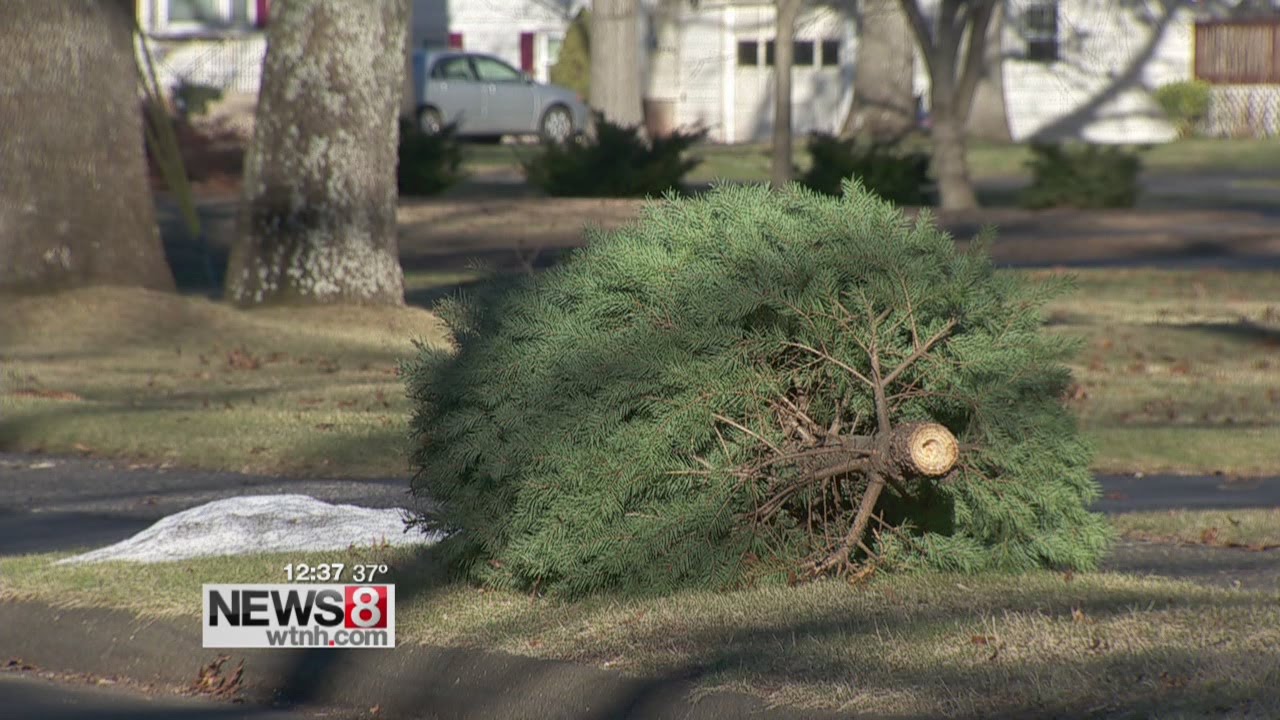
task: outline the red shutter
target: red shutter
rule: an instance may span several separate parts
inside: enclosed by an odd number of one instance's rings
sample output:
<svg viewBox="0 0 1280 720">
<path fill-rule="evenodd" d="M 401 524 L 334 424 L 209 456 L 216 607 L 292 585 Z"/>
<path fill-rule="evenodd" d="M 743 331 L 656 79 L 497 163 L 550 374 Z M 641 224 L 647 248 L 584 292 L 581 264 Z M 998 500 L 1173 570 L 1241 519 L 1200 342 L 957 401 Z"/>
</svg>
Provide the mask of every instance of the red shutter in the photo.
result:
<svg viewBox="0 0 1280 720">
<path fill-rule="evenodd" d="M 269 0 L 256 0 L 256 24 L 260 29 L 267 26 L 269 15 Z"/>
<path fill-rule="evenodd" d="M 535 34 L 530 32 L 522 32 L 520 35 L 520 58 L 521 70 L 527 73 L 534 73 L 534 48 Z"/>
<path fill-rule="evenodd" d="M 449 48 L 451 49 L 460 50 L 464 48 L 462 33 L 451 33 L 449 35 Z"/>
</svg>

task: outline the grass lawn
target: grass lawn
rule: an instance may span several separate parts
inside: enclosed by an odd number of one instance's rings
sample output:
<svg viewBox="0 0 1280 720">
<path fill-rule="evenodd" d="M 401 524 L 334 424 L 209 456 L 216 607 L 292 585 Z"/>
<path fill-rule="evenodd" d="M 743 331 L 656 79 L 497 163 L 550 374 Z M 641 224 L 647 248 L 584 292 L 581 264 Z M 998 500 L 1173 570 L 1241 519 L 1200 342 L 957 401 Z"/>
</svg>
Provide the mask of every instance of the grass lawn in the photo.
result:
<svg viewBox="0 0 1280 720">
<path fill-rule="evenodd" d="M 417 308 L 389 309 L 279 308 L 244 312 L 202 299 L 123 290 L 101 289 L 5 301 L 0 327 L 0 450 L 89 453 L 141 462 L 267 473 L 366 476 L 406 475 L 405 433 L 408 405 L 395 366 L 413 352 L 412 338 L 444 342 L 443 328 L 429 311 Z M 1101 471 L 1280 473 L 1280 390 L 1273 381 L 1280 362 L 1280 273 L 1248 273 L 1090 270 L 1078 273 L 1079 291 L 1050 306 L 1051 331 L 1083 337 L 1084 349 L 1073 365 L 1079 386 L 1072 402 L 1099 452 L 1094 466 Z M 414 297 L 428 299 L 447 294 L 453 284 L 474 279 L 474 272 L 412 272 L 405 281 Z"/>
<path fill-rule="evenodd" d="M 1222 472 L 1249 475 L 1280 474 L 1280 390 L 1275 383 L 1280 354 L 1280 273 L 1237 273 L 1218 271 L 1103 270 L 1078 272 L 1077 292 L 1050 305 L 1051 330 L 1081 337 L 1086 345 L 1073 365 L 1078 387 L 1072 402 L 1099 452 L 1094 467 L 1104 471 Z"/>
<path fill-rule="evenodd" d="M 1143 154 L 1144 168 L 1154 171 L 1231 173 L 1245 171 L 1273 171 L 1280 166 L 1280 139 L 1189 139 L 1153 146 Z M 767 143 L 748 143 L 725 145 L 707 143 L 696 147 L 692 153 L 704 161 L 685 178 L 688 182 L 697 184 L 719 179 L 742 182 L 766 182 L 769 176 L 771 146 Z M 976 180 L 1027 176 L 1025 164 L 1031 157 L 1030 149 L 1023 144 L 974 142 L 968 152 L 971 175 Z M 538 151 L 536 146 L 519 146 L 468 144 L 465 151 L 465 166 L 472 171 L 519 167 L 516 153 L 526 154 Z M 808 168 L 810 160 L 804 138 L 797 138 L 793 145 L 794 163 L 802 171 Z"/>
<path fill-rule="evenodd" d="M 853 710 L 875 717 L 989 717 L 997 712 L 1033 716 L 1143 717 L 1158 709 L 1160 718 L 1219 717 L 1231 711 L 1273 718 L 1279 710 L 1280 605 L 1264 593 L 1206 588 L 1184 583 L 1103 573 L 959 576 L 940 574 L 877 578 L 856 589 L 835 581 L 788 588 L 766 588 L 726 594 L 690 592 L 659 599 L 600 598 L 572 603 L 476 589 L 447 582 L 430 553 L 369 549 L 327 554 L 225 558 L 152 565 L 51 566 L 62 554 L 0 558 L 0 599 L 32 599 L 59 605 L 107 606 L 195 623 L 200 612 L 201 582 L 282 582 L 285 562 L 387 562 L 397 589 L 398 642 L 471 647 L 594 664 L 636 674 L 673 673 L 694 677 L 701 689 L 737 689 L 760 695 L 772 702 Z"/>
<path fill-rule="evenodd" d="M 242 311 L 206 300 L 141 291 L 103 288 L 53 295 L 4 300 L 0 323 L 0 449 L 15 451 L 82 452 L 137 461 L 250 472 L 366 476 L 405 475 L 407 405 L 396 363 L 413 352 L 412 339 L 443 343 L 443 328 L 433 315 L 422 309 L 288 308 Z"/>
<path fill-rule="evenodd" d="M 1215 547 L 1245 548 L 1256 551 L 1280 547 L 1280 508 L 1263 509 L 1212 511 L 1171 510 L 1162 512 L 1124 513 L 1112 517 L 1112 524 L 1123 537 L 1142 541 L 1179 544 L 1197 544 Z"/>
</svg>

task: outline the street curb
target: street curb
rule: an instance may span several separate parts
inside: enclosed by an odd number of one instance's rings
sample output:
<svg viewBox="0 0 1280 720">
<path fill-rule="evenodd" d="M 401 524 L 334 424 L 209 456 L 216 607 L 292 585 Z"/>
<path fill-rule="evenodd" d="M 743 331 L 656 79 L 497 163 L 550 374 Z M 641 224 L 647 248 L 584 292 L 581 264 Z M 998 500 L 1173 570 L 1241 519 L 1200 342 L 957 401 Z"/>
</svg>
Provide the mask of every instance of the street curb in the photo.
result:
<svg viewBox="0 0 1280 720">
<path fill-rule="evenodd" d="M 380 718 L 579 720 L 681 718 L 687 720 L 724 720 L 749 717 L 764 720 L 792 720 L 846 717 L 836 714 L 786 708 L 767 708 L 761 700 L 741 693 L 712 693 L 693 700 L 694 687 L 689 677 L 642 679 L 586 666 L 468 649 L 404 645 L 390 651 L 344 650 L 222 650 L 202 648 L 198 623 L 139 617 L 126 611 L 96 608 L 55 608 L 35 602 L 0 602 L 0 663 L 14 657 L 43 670 L 85 674 L 164 686 L 190 687 L 203 667 L 221 655 L 229 656 L 224 675 L 243 660 L 243 699 L 254 704 L 338 708 L 366 712 L 377 705 Z"/>
</svg>

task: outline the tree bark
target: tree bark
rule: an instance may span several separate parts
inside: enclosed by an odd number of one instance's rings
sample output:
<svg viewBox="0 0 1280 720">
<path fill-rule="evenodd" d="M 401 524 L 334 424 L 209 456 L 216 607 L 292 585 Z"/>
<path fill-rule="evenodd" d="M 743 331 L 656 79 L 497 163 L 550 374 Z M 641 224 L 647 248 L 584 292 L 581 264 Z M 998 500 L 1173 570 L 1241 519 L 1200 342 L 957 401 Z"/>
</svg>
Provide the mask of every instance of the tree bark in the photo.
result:
<svg viewBox="0 0 1280 720">
<path fill-rule="evenodd" d="M 941 0 L 932 18 L 925 18 L 918 0 L 900 0 L 925 61 L 930 79 L 930 110 L 932 122 L 933 170 L 938 182 L 941 204 L 944 209 L 970 209 L 978 206 L 968 172 L 965 135 L 977 87 L 984 71 L 988 31 L 998 0 Z"/>
<path fill-rule="evenodd" d="M 410 12 L 410 0 L 284 0 L 273 5 L 254 136 L 247 156 L 238 237 L 229 262 L 226 295 L 238 305 L 252 305 L 272 302 L 386 304 L 403 304 L 403 281 L 396 233 L 398 124 Z"/>
<path fill-rule="evenodd" d="M 625 126 L 640 126 L 643 120 L 641 97 L 641 70 L 639 38 L 638 0 L 594 0 L 590 16 L 590 79 L 591 105 L 610 122 Z"/>
<path fill-rule="evenodd" d="M 983 71 L 976 88 L 967 128 L 968 138 L 999 142 L 1011 142 L 1012 138 L 1008 118 L 1003 82 L 1003 30 L 1004 3 L 999 3 L 993 11 L 987 34 L 983 60 Z"/>
<path fill-rule="evenodd" d="M 795 28 L 802 0 L 776 0 L 774 51 L 774 118 L 772 140 L 771 180 L 773 188 L 781 188 L 793 179 L 791 89 Z"/>
<path fill-rule="evenodd" d="M 841 130 L 841 137 L 865 136 L 876 142 L 888 141 L 902 137 L 916 125 L 913 81 L 914 43 L 910 27 L 898 0 L 865 0 L 859 5 L 857 55 L 855 69 L 853 102 Z"/>
<path fill-rule="evenodd" d="M 963 123 L 950 111 L 942 109 L 933 113 L 931 165 L 938 186 L 940 204 L 943 209 L 972 209 L 978 206 L 967 164 L 967 145 Z"/>
<path fill-rule="evenodd" d="M 0 4 L 0 291 L 33 292 L 100 284 L 128 285 L 167 291 L 175 289 L 160 238 L 145 157 L 143 128 L 134 51 L 132 3 L 115 0 L 7 0 Z"/>
</svg>

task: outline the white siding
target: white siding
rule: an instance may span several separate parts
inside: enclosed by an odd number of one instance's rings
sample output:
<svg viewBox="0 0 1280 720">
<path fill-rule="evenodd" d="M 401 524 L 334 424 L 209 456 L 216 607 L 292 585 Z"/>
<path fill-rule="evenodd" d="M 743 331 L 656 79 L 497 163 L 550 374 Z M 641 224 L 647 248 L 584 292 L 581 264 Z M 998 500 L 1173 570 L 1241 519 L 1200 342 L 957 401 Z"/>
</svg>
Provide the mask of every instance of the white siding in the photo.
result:
<svg viewBox="0 0 1280 720">
<path fill-rule="evenodd" d="M 678 66 L 680 75 L 675 120 L 677 126 L 701 125 L 710 129 L 710 139 L 724 140 L 725 130 L 722 104 L 723 92 L 722 81 L 725 62 L 725 38 L 727 34 L 725 9 L 704 7 L 696 12 L 686 7 L 680 22 L 681 27 Z"/>
<path fill-rule="evenodd" d="M 416 47 L 447 44 L 449 33 L 461 33 L 465 50 L 492 54 L 519 68 L 521 63 L 520 39 L 521 33 L 535 33 L 533 76 L 540 81 L 547 81 L 549 69 L 556 59 L 548 56 L 549 43 L 563 38 L 569 24 L 580 8 L 591 3 L 586 0 L 414 0 L 414 18 L 411 39 Z"/>
<path fill-rule="evenodd" d="M 794 133 L 798 137 L 817 131 L 832 132 L 838 130 L 852 98 L 853 57 L 852 24 L 841 14 L 828 8 L 816 8 L 803 13 L 797 21 L 796 40 L 814 42 L 814 65 L 794 67 L 792 77 L 792 120 Z M 774 38 L 775 11 L 771 3 L 740 4 L 733 8 L 734 23 L 725 29 L 727 42 L 722 42 L 726 56 L 721 65 L 733 73 L 732 85 L 728 88 L 734 99 L 726 108 L 726 130 L 713 139 L 740 142 L 769 140 L 773 126 L 773 68 L 764 64 L 766 42 Z M 759 65 L 737 66 L 737 45 L 739 41 L 757 42 L 759 49 Z M 824 39 L 840 41 L 839 65 L 831 67 L 821 67 L 821 44 Z"/>
<path fill-rule="evenodd" d="M 1134 143 L 1167 142 L 1176 135 L 1150 94 L 1159 84 L 1187 77 L 1192 40 L 1190 18 L 1181 12 L 1166 18 L 1155 2 L 1150 5 L 1152 16 L 1142 17 L 1107 0 L 1063 0 L 1059 10 L 1059 61 L 1040 62 L 1024 59 L 1025 42 L 1019 31 L 1026 0 L 1011 0 L 1004 39 L 1007 60 L 1003 66 L 1006 102 L 1011 133 L 1015 141 L 1079 139 L 1100 143 Z"/>
</svg>

